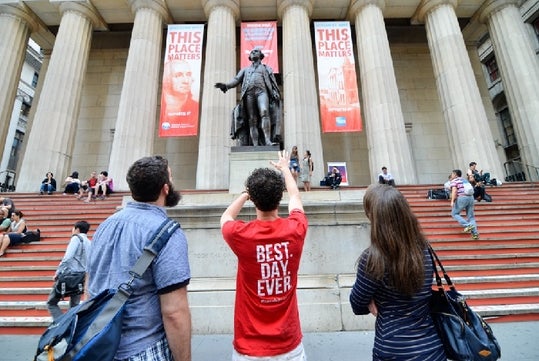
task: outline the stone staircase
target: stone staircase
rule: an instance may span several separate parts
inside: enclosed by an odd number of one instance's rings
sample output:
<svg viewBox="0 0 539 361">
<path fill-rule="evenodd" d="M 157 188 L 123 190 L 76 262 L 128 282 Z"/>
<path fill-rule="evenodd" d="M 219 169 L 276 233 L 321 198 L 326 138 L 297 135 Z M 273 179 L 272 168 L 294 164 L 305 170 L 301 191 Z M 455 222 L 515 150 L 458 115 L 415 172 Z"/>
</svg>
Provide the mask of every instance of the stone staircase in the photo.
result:
<svg viewBox="0 0 539 361">
<path fill-rule="evenodd" d="M 450 216 L 450 202 L 443 200 L 428 200 L 426 196 L 428 188 L 439 188 L 437 185 L 403 186 L 398 187 L 406 196 L 418 217 L 426 234 L 433 245 L 458 289 L 468 297 L 469 304 L 492 321 L 514 321 L 539 320 L 539 185 L 512 183 L 487 189 L 494 199 L 492 203 L 476 203 L 476 216 L 481 237 L 476 241 L 472 240 Z M 90 238 L 99 223 L 113 212 L 121 205 L 124 194 L 114 194 L 105 200 L 87 204 L 66 195 L 38 196 L 34 194 L 8 193 L 1 195 L 13 198 L 17 208 L 24 212 L 29 229 L 40 228 L 43 239 L 39 242 L 9 248 L 5 256 L 0 258 L 0 334 L 40 334 L 50 321 L 45 303 L 52 284 L 52 276 L 65 250 L 73 223 L 81 219 L 87 220 L 92 226 Z M 218 217 L 231 197 L 223 191 L 199 195 L 207 199 L 216 199 L 213 207 L 201 206 L 197 209 L 197 202 L 189 203 L 189 191 L 185 191 L 182 223 L 194 248 L 192 262 L 198 262 L 198 257 L 206 257 L 196 250 L 197 237 L 218 238 Z M 190 290 L 195 321 L 198 316 L 208 318 L 207 311 L 198 304 L 199 297 L 219 289 L 230 295 L 230 303 L 224 306 L 228 311 L 232 308 L 233 277 L 219 278 L 205 276 L 192 279 Z M 339 292 L 342 300 L 341 309 L 345 307 L 347 296 L 355 275 L 351 273 L 325 274 L 301 275 L 298 286 L 304 292 L 324 282 L 330 293 Z M 332 196 L 335 192 L 316 190 L 303 196 L 307 213 L 315 211 L 323 202 L 322 192 Z M 360 206 L 342 209 L 355 219 L 364 218 Z M 343 188 L 341 198 L 345 198 L 359 189 Z M 310 214 L 314 225 L 317 217 L 327 217 L 322 214 Z M 230 316 L 226 315 L 223 322 L 228 325 Z M 227 264 L 235 260 L 221 260 Z M 350 317 L 345 309 L 343 317 Z M 352 264 L 347 259 L 338 261 Z M 193 274 L 198 271 L 194 263 Z"/>
<path fill-rule="evenodd" d="M 480 240 L 472 240 L 469 234 L 462 233 L 462 228 L 450 216 L 450 200 L 427 200 L 425 187 L 402 187 L 401 190 L 409 201 L 429 240 L 439 255 L 446 270 L 460 291 L 467 296 L 468 304 L 487 317 L 494 317 L 493 321 L 516 321 L 539 320 L 539 187 L 535 185 L 510 183 L 499 187 L 488 187 L 487 192 L 493 197 L 493 203 L 479 202 L 475 204 L 475 214 L 480 236 Z"/>
</svg>

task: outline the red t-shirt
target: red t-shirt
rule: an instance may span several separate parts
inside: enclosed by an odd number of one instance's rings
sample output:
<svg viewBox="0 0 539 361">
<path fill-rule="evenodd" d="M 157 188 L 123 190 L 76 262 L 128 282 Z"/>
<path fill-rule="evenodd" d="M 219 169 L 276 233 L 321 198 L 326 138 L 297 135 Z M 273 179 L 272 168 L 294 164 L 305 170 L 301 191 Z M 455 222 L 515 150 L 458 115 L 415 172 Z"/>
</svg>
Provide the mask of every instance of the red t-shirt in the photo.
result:
<svg viewBox="0 0 539 361">
<path fill-rule="evenodd" d="M 257 220 L 246 222 L 239 220 L 226 222 L 222 229 L 223 237 L 238 258 L 234 326 L 234 349 L 241 354 L 258 357 L 279 355 L 291 351 L 299 345 L 302 339 L 296 293 L 298 271 L 308 223 L 304 213 L 296 209 L 292 211 L 288 218 L 279 218 L 273 221 L 263 221 Z"/>
</svg>

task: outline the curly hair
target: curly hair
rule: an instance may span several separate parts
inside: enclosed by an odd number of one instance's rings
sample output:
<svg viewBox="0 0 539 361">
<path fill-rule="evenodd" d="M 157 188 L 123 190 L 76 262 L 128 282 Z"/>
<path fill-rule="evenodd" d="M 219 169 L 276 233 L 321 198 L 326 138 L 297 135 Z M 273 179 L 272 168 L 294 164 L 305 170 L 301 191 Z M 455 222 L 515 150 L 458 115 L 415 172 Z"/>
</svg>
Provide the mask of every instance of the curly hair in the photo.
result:
<svg viewBox="0 0 539 361">
<path fill-rule="evenodd" d="M 133 199 L 139 202 L 153 202 L 157 200 L 164 184 L 170 183 L 167 159 L 160 156 L 151 156 L 142 158 L 134 162 L 129 169 L 127 173 L 126 179 L 132 194 Z"/>
<path fill-rule="evenodd" d="M 282 198 L 285 187 L 284 177 L 280 173 L 268 168 L 258 168 L 253 171 L 246 181 L 245 184 L 250 199 L 259 211 L 271 211 L 277 209 Z"/>
</svg>

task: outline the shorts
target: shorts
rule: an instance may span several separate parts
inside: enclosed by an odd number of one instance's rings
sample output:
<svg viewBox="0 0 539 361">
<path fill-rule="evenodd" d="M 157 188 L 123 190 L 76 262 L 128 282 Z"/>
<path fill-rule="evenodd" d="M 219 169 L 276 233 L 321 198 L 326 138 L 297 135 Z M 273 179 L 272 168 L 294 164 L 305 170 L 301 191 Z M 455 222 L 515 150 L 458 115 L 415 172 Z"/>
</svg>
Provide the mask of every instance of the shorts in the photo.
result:
<svg viewBox="0 0 539 361">
<path fill-rule="evenodd" d="M 272 356 L 267 356 L 257 357 L 253 356 L 243 355 L 239 353 L 235 350 L 233 350 L 232 361 L 307 361 L 307 359 L 302 342 L 296 348 L 291 351 L 284 354 Z"/>
</svg>

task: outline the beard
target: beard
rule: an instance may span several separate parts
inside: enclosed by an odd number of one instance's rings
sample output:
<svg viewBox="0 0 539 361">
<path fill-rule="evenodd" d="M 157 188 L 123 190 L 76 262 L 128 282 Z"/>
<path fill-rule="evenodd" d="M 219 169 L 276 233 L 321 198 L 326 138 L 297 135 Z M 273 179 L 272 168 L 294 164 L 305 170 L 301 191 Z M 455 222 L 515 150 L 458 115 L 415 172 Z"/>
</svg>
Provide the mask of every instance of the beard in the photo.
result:
<svg viewBox="0 0 539 361">
<path fill-rule="evenodd" d="M 169 191 L 165 199 L 165 206 L 168 207 L 172 207 L 176 206 L 179 202 L 181 198 L 181 195 L 179 191 L 175 190 L 173 185 L 170 183 L 168 183 L 169 187 Z"/>
</svg>

